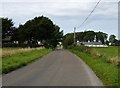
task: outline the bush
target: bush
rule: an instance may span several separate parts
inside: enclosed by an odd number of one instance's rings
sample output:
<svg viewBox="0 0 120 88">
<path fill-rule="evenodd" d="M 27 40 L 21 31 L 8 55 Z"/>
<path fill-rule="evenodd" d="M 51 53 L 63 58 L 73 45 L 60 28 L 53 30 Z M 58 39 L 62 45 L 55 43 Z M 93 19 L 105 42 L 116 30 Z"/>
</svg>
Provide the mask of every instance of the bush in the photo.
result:
<svg viewBox="0 0 120 88">
<path fill-rule="evenodd" d="M 85 52 L 90 54 L 91 52 L 91 48 L 90 48 L 86 46 L 81 46 L 71 45 L 73 46 L 69 46 L 68 49 L 73 49 L 78 51 Z"/>
</svg>

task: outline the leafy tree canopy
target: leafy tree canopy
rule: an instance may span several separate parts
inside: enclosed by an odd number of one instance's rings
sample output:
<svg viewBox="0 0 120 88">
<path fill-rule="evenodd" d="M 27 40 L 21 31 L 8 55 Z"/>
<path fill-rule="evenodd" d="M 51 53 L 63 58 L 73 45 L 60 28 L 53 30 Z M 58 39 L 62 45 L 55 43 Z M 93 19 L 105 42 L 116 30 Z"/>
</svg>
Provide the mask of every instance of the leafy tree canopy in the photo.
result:
<svg viewBox="0 0 120 88">
<path fill-rule="evenodd" d="M 53 23 L 49 18 L 42 16 L 39 17 L 35 17 L 34 19 L 27 21 L 24 25 L 20 25 L 19 28 L 19 38 L 21 42 L 28 41 L 41 41 L 41 43 L 45 44 L 47 46 L 56 47 L 58 43 L 58 41 L 59 43 L 63 35 L 63 31 L 60 31 L 60 27 L 54 24 Z"/>
<path fill-rule="evenodd" d="M 2 22 L 2 37 L 4 38 L 9 35 L 11 35 L 11 31 L 12 33 L 14 23 L 13 23 L 12 19 L 5 18 L 1 18 Z"/>
<path fill-rule="evenodd" d="M 106 33 L 100 32 L 89 31 L 85 31 L 83 32 L 79 32 L 75 33 L 76 35 L 76 40 L 75 38 L 76 42 L 77 40 L 81 42 L 88 42 L 88 41 L 92 42 L 97 41 L 95 42 L 101 41 L 104 45 L 106 43 L 108 35 Z M 74 35 L 73 33 L 69 33 L 65 35 L 63 39 L 63 42 L 64 46 L 70 45 L 73 44 L 74 40 Z"/>
</svg>

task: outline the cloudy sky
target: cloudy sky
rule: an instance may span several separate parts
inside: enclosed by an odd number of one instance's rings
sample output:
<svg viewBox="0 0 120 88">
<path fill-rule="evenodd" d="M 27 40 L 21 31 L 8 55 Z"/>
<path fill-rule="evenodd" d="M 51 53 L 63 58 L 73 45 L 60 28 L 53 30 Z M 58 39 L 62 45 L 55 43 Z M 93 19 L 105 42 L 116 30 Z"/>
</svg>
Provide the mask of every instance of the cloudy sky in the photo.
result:
<svg viewBox="0 0 120 88">
<path fill-rule="evenodd" d="M 98 6 L 95 10 L 94 12 L 84 25 L 80 27 L 79 26 L 85 19 L 89 14 L 94 7 L 98 1 L 99 0 L 1 0 L 0 5 L 0 13 L 1 11 L 0 16 L 5 17 L 7 17 L 13 19 L 14 22 L 16 27 L 20 26 L 18 25 L 20 24 L 24 24 L 27 20 L 32 19 L 37 16 L 39 16 L 43 15 L 49 17 L 53 22 L 61 27 L 61 30 L 64 30 L 64 34 L 71 32 L 73 32 L 73 28 L 77 26 L 77 30 L 75 31 L 83 31 L 88 30 L 101 31 L 109 34 L 115 34 L 118 38 L 118 1 L 120 0 L 101 0 L 100 4 Z"/>
</svg>

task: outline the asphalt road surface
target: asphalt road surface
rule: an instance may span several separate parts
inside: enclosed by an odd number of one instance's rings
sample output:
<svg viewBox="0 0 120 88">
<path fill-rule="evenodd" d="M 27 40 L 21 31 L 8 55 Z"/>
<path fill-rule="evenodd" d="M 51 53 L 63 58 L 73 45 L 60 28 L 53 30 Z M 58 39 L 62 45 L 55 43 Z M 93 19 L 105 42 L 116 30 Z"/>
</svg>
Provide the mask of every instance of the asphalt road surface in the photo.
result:
<svg viewBox="0 0 120 88">
<path fill-rule="evenodd" d="M 3 86 L 103 86 L 103 84 L 102 83 L 94 73 L 81 59 L 70 52 L 66 50 L 60 49 L 52 52 L 45 56 L 41 59 L 28 65 L 10 73 L 3 76 Z"/>
</svg>

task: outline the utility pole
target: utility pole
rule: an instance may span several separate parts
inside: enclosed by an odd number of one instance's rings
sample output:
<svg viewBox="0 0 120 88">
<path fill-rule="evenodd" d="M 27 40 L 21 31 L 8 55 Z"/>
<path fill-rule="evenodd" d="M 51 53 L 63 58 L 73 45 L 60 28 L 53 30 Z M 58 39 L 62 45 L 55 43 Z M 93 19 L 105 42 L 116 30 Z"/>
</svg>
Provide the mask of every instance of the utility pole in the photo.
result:
<svg viewBox="0 0 120 88">
<path fill-rule="evenodd" d="M 75 30 L 76 32 L 76 27 L 74 27 L 74 44 L 76 44 L 75 37 L 76 39 Z"/>
</svg>

